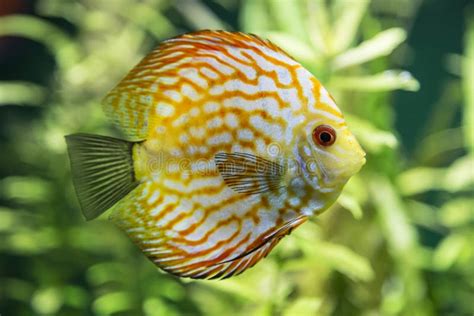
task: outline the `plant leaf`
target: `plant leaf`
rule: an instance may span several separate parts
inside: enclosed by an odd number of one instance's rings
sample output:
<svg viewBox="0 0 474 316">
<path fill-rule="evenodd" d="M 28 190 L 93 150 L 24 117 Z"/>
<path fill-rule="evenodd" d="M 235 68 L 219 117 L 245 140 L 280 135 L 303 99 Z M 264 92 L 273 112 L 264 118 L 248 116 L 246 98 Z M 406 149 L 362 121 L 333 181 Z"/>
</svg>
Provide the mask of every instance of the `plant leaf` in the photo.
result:
<svg viewBox="0 0 474 316">
<path fill-rule="evenodd" d="M 129 8 L 131 9 L 126 11 L 120 10 L 116 10 L 117 14 L 121 15 L 125 18 L 131 21 L 137 25 L 150 32 L 155 38 L 160 39 L 167 36 L 173 32 L 173 26 L 168 20 L 161 12 L 146 4 L 142 3 L 137 3 Z M 211 24 L 216 23 L 211 20 Z M 216 24 L 216 26 L 220 26 L 222 24 Z"/>
<path fill-rule="evenodd" d="M 64 293 L 59 289 L 54 287 L 47 287 L 49 288 L 38 289 L 34 294 L 31 300 L 31 304 L 33 309 L 39 314 L 55 314 L 61 307 L 64 302 L 63 301 L 64 297 L 63 296 Z"/>
<path fill-rule="evenodd" d="M 314 49 L 308 44 L 302 40 L 283 32 L 270 32 L 266 33 L 266 37 L 274 43 L 279 46 L 283 48 L 288 54 L 292 56 L 299 61 L 314 62 L 320 58 Z"/>
<path fill-rule="evenodd" d="M 334 58 L 332 65 L 334 70 L 338 70 L 349 67 L 362 64 L 377 58 L 388 55 L 406 39 L 406 32 L 401 28 L 390 28 L 379 33 L 374 37 L 361 43 L 360 45 L 354 48 L 350 49 Z"/>
<path fill-rule="evenodd" d="M 57 59 L 61 66 L 70 65 L 76 62 L 77 58 L 77 48 L 64 32 L 60 29 L 47 21 L 32 16 L 22 15 L 8 15 L 10 16 L 0 17 L 0 36 L 21 36 L 44 44 L 52 53 Z"/>
<path fill-rule="evenodd" d="M 317 247 L 318 259 L 327 261 L 334 269 L 346 275 L 353 280 L 368 281 L 372 280 L 374 277 L 374 272 L 369 261 L 367 259 L 348 248 L 337 244 L 329 243 L 318 243 L 316 246 L 308 244 L 308 246 Z"/>
<path fill-rule="evenodd" d="M 307 32 L 305 27 L 303 23 L 303 15 L 301 11 L 301 5 L 302 1 L 274 0 L 269 0 L 269 6 L 273 17 L 276 21 L 278 28 L 292 36 L 302 39 L 304 39 Z"/>
<path fill-rule="evenodd" d="M 262 33 L 268 31 L 272 29 L 271 24 L 271 20 L 268 13 L 268 9 L 264 0 L 245 0 L 242 4 L 241 12 L 240 17 L 240 24 L 245 32 L 252 33 Z"/>
<path fill-rule="evenodd" d="M 446 176 L 444 180 L 444 185 L 447 190 L 453 192 L 460 191 L 466 189 L 472 188 L 474 184 L 474 155 L 468 155 L 462 157 L 458 159 L 448 168 Z"/>
<path fill-rule="evenodd" d="M 184 17 L 193 28 L 197 30 L 202 29 L 209 29 L 228 30 L 232 29 L 209 9 L 199 1 L 189 0 L 176 0 L 174 6 Z"/>
<path fill-rule="evenodd" d="M 444 189 L 443 179 L 445 178 L 446 170 L 442 168 L 417 167 L 405 171 L 398 176 L 397 180 L 397 184 L 402 195 L 408 196 L 417 194 L 432 190 L 437 190 Z"/>
<path fill-rule="evenodd" d="M 466 55 L 464 59 L 463 70 L 464 106 L 464 111 L 463 115 L 464 125 L 464 129 L 466 145 L 469 151 L 474 155 L 474 82 L 474 15 L 471 9 L 471 15 L 466 20 L 467 26 L 465 34 L 465 49 Z"/>
<path fill-rule="evenodd" d="M 288 264 L 285 269 L 291 270 L 296 267 L 299 269 L 306 269 L 306 267 L 323 262 L 333 269 L 334 269 L 346 275 L 353 280 L 368 281 L 372 280 L 374 276 L 374 272 L 369 261 L 365 258 L 346 247 L 335 243 L 321 242 L 312 238 L 307 238 L 299 232 L 295 237 L 297 238 L 300 248 L 304 253 L 307 259 L 299 262 L 295 262 L 296 265 Z"/>
<path fill-rule="evenodd" d="M 363 215 L 363 212 L 361 207 L 359 203 L 353 196 L 343 192 L 340 196 L 337 201 L 343 208 L 347 210 L 352 214 L 355 219 L 361 219 Z"/>
<path fill-rule="evenodd" d="M 42 104 L 45 99 L 46 93 L 43 87 L 37 85 L 32 83 L 26 82 L 18 82 L 12 81 L 8 82 L 0 82 L 0 106 L 5 105 L 38 105 Z"/>
<path fill-rule="evenodd" d="M 327 6 L 325 1 L 307 1 L 308 22 L 306 29 L 311 29 L 312 31 L 308 34 L 310 42 L 315 48 L 318 52 L 326 55 L 330 55 L 332 50 L 332 39 L 331 28 L 329 22 L 329 14 Z"/>
<path fill-rule="evenodd" d="M 330 85 L 334 86 L 334 87 L 346 90 L 374 92 L 381 91 L 390 91 L 400 89 L 402 90 L 415 91 L 419 90 L 419 83 L 408 71 L 392 70 L 388 70 L 374 75 L 364 76 L 334 76 L 331 80 Z"/>
<path fill-rule="evenodd" d="M 444 204 L 441 208 L 438 214 L 439 214 L 440 222 L 449 227 L 458 227 L 473 222 L 474 224 L 474 198 L 458 198 L 449 201 Z"/>
<path fill-rule="evenodd" d="M 18 176 L 9 176 L 11 177 L 6 177 L 0 180 L 0 196 L 7 199 L 17 200 L 26 203 L 36 204 L 37 203 L 46 200 L 50 197 L 51 193 L 51 183 L 48 181 L 38 177 Z"/>
<path fill-rule="evenodd" d="M 345 115 L 347 121 L 357 138 L 365 149 L 370 152 L 378 152 L 384 148 L 396 148 L 398 145 L 398 140 L 391 132 L 387 131 L 381 130 L 374 126 L 371 122 L 349 114 Z"/>
<path fill-rule="evenodd" d="M 397 191 L 389 181 L 388 179 L 380 176 L 376 176 L 371 179 L 369 186 L 373 199 L 376 208 L 380 219 L 380 224 L 382 227 L 390 249 L 396 256 L 403 257 L 414 252 L 414 248 L 417 243 L 416 231 L 414 229 L 410 224 L 406 215 L 404 206 Z"/>
<path fill-rule="evenodd" d="M 322 299 L 315 297 L 299 297 L 286 308 L 283 313 L 284 316 L 307 315 L 316 315 L 323 302 Z"/>
<path fill-rule="evenodd" d="M 338 13 L 337 18 L 334 24 L 333 33 L 334 35 L 333 48 L 336 53 L 339 53 L 347 49 L 354 40 L 355 37 L 359 28 L 359 25 L 367 9 L 370 2 L 369 0 L 348 1 L 346 0 L 336 0 L 333 6 L 333 11 Z"/>
<path fill-rule="evenodd" d="M 130 292 L 122 291 L 118 291 L 116 292 L 110 292 L 98 297 L 93 303 L 92 308 L 97 314 L 102 315 L 108 315 L 121 312 L 133 310 L 134 306 L 133 298 Z"/>
<path fill-rule="evenodd" d="M 459 234 L 451 234 L 446 237 L 439 245 L 436 249 L 433 256 L 433 264 L 435 268 L 441 270 L 445 270 L 452 266 L 456 260 L 459 256 L 462 250 L 465 245 L 466 241 L 465 237 Z"/>
</svg>

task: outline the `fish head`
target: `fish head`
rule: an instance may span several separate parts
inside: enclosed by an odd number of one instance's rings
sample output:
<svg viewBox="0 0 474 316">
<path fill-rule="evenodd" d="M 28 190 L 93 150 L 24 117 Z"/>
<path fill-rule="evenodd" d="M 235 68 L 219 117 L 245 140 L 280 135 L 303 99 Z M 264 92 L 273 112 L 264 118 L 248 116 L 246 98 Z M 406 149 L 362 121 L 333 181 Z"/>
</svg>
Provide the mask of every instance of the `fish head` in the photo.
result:
<svg viewBox="0 0 474 316">
<path fill-rule="evenodd" d="M 300 144 L 297 145 L 303 173 L 312 186 L 317 189 L 331 189 L 342 188 L 347 181 L 362 168 L 366 161 L 365 153 L 355 137 L 349 129 L 341 113 L 329 116 L 318 112 L 317 114 L 309 115 L 309 120 L 306 122 Z"/>
</svg>

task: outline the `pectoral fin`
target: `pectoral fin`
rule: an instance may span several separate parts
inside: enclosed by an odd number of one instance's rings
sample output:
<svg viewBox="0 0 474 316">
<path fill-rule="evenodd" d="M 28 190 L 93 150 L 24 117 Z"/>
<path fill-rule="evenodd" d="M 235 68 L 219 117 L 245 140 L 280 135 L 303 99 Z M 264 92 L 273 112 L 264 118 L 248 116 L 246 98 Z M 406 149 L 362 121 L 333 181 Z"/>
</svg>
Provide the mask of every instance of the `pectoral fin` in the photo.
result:
<svg viewBox="0 0 474 316">
<path fill-rule="evenodd" d="M 282 184 L 282 179 L 286 172 L 285 167 L 278 163 L 265 159 L 261 157 L 246 153 L 218 153 L 215 157 L 215 162 L 218 169 L 226 184 L 238 193 L 249 194 L 258 194 L 277 191 L 284 186 Z"/>
</svg>

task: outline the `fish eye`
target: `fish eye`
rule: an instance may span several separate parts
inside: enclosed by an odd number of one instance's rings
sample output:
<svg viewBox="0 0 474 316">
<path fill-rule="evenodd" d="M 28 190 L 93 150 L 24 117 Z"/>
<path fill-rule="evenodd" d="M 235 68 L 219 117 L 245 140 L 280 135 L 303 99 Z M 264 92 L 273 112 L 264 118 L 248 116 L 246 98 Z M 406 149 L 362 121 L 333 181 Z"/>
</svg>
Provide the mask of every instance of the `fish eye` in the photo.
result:
<svg viewBox="0 0 474 316">
<path fill-rule="evenodd" d="M 314 129 L 312 134 L 313 140 L 316 144 L 323 146 L 329 146 L 333 144 L 335 142 L 336 138 L 336 132 L 331 126 L 327 125 L 319 125 Z"/>
</svg>

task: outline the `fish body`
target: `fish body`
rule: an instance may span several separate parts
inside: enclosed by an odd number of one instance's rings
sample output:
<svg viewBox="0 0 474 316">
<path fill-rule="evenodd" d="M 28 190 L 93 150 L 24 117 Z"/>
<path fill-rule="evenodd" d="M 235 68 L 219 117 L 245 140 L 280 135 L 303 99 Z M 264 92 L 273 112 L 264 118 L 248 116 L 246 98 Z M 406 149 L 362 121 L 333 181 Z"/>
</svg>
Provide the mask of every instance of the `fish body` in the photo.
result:
<svg viewBox="0 0 474 316">
<path fill-rule="evenodd" d="M 130 142 L 108 139 L 112 145 L 103 144 L 92 136 L 69 136 L 68 141 L 76 188 L 85 216 L 95 217 L 114 204 L 111 219 L 129 235 L 155 264 L 164 270 L 180 276 L 195 278 L 219 278 L 239 274 L 266 256 L 279 240 L 312 216 L 321 213 L 336 200 L 347 180 L 361 168 L 365 161 L 365 154 L 347 127 L 341 112 L 328 92 L 312 74 L 277 46 L 254 35 L 217 31 L 201 31 L 166 40 L 147 56 L 103 99 L 104 112 L 122 129 Z M 89 184 L 102 160 L 113 166 L 104 169 L 105 184 L 99 189 Z M 108 161 L 104 148 L 119 148 L 122 158 Z M 86 155 L 76 158 L 80 152 L 105 152 L 92 158 Z M 116 172 L 107 170 L 123 170 L 119 177 L 114 179 Z M 118 187 L 105 192 L 108 183 Z M 73 170 L 88 169 L 85 175 Z"/>
</svg>

